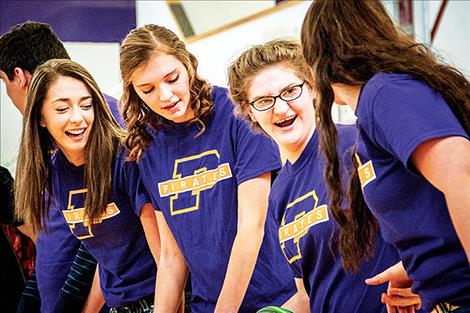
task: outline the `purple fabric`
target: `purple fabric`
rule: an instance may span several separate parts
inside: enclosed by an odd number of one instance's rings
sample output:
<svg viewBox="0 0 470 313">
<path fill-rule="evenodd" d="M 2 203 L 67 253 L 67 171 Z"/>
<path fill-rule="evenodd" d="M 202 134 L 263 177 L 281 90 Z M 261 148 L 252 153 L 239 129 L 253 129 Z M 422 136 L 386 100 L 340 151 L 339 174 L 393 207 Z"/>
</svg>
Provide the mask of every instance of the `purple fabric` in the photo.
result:
<svg viewBox="0 0 470 313">
<path fill-rule="evenodd" d="M 381 236 L 376 239 L 375 254 L 370 260 L 363 261 L 357 273 L 345 272 L 342 268 L 342 260 L 336 248 L 339 229 L 328 207 L 327 189 L 324 180 L 325 162 L 319 147 L 318 135 L 316 130 L 310 141 L 298 159 L 294 164 L 287 162 L 274 182 L 270 196 L 269 213 L 274 216 L 279 228 L 278 236 L 282 250 L 296 277 L 302 278 L 310 299 L 310 312 L 349 312 L 353 313 L 374 312 L 386 313 L 386 307 L 380 301 L 381 293 L 386 292 L 387 285 L 375 286 L 369 286 L 364 283 L 365 279 L 381 272 L 399 261 L 398 253 L 394 247 L 384 242 Z M 358 131 L 355 126 L 345 126 L 338 125 L 339 141 L 338 151 L 342 167 L 343 181 L 347 181 L 346 171 L 351 165 L 351 151 L 356 141 Z"/>
<path fill-rule="evenodd" d="M 357 151 L 359 158 L 364 167 L 369 160 L 368 171 L 373 168 L 375 172 L 363 187 L 366 202 L 378 220 L 384 239 L 396 247 L 410 277 L 414 281 L 413 290 L 420 294 L 424 309 L 430 310 L 438 303 L 444 302 L 459 305 L 470 304 L 470 268 L 465 254 L 451 222 L 444 195 L 418 173 L 410 161 L 411 154 L 421 144 L 431 139 L 450 136 L 468 137 L 442 96 L 432 90 L 425 84 L 403 74 L 377 74 L 364 85 L 359 99 L 357 112 L 360 135 Z"/>
<path fill-rule="evenodd" d="M 254 136 L 246 123 L 233 115 L 233 105 L 230 101 L 226 89 L 213 86 L 213 99 L 215 110 L 203 134 L 196 138 L 199 128 L 194 124 L 183 124 L 163 129 L 153 137 L 152 143 L 139 162 L 142 175 L 142 180 L 150 194 L 155 208 L 161 210 L 185 258 L 191 273 L 192 291 L 191 312 L 213 312 L 222 287 L 234 239 L 237 233 L 238 211 L 237 193 L 238 185 L 247 180 L 257 177 L 280 167 L 279 153 L 271 140 L 259 134 Z M 266 305 L 283 305 L 296 291 L 293 276 L 283 258 L 275 237 L 265 236 L 254 272 L 239 312 L 255 312 Z M 275 227 L 267 221 L 266 230 Z M 186 180 L 184 185 L 177 182 L 179 178 Z"/>
<path fill-rule="evenodd" d="M 79 215 L 78 211 L 70 212 L 70 210 L 77 210 L 83 208 L 86 195 L 83 179 L 84 166 L 76 167 L 69 163 L 59 149 L 53 171 L 53 184 L 54 196 L 73 234 L 82 241 L 86 248 L 95 258 L 99 264 L 101 288 L 107 305 L 111 307 L 122 306 L 137 301 L 143 297 L 154 293 L 156 272 L 155 262 L 147 244 L 140 218 L 140 211 L 143 205 L 150 201 L 145 192 L 140 188 L 138 166 L 133 162 L 125 162 L 126 156 L 123 151 L 119 152 L 115 158 L 113 169 L 113 190 L 106 214 L 100 221 L 94 223 L 90 226 L 86 223 L 75 221 L 75 214 Z"/>
</svg>

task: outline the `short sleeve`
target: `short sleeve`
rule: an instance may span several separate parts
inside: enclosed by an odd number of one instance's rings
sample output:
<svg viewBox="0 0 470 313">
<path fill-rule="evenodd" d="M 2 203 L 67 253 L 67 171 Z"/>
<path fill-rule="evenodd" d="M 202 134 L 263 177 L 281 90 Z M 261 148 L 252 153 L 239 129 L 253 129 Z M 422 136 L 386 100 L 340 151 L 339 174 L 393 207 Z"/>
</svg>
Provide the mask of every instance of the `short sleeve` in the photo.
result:
<svg viewBox="0 0 470 313">
<path fill-rule="evenodd" d="M 151 202 L 150 197 L 143 185 L 141 181 L 140 172 L 137 163 L 133 161 L 124 160 L 119 157 L 119 162 L 121 162 L 124 169 L 125 178 L 123 182 L 123 185 L 130 199 L 132 206 L 133 204 L 134 211 L 137 216 L 140 216 L 141 210 L 144 205 Z"/>
<path fill-rule="evenodd" d="M 366 100 L 358 115 L 360 125 L 374 143 L 393 155 L 406 166 L 414 150 L 421 144 L 432 139 L 450 136 L 458 136 L 469 137 L 466 133 L 442 96 L 423 83 L 412 79 L 389 80 L 379 87 L 375 95 L 370 93 L 370 100 Z"/>
<path fill-rule="evenodd" d="M 236 137 L 236 163 L 235 165 L 237 181 L 240 184 L 245 181 L 259 176 L 267 172 L 277 170 L 282 166 L 279 151 L 274 141 L 263 134 L 253 132 L 245 121 L 234 116 L 234 121 Z"/>
</svg>

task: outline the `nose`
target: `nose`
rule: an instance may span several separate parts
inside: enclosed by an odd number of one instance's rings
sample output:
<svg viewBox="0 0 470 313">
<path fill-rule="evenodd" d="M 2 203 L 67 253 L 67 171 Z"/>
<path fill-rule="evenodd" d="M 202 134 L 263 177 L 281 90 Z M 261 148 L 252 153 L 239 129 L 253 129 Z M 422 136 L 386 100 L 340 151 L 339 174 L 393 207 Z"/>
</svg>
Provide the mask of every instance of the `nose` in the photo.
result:
<svg viewBox="0 0 470 313">
<path fill-rule="evenodd" d="M 79 123 L 83 120 L 83 116 L 81 110 L 81 108 L 77 105 L 73 105 L 71 109 L 70 120 L 70 122 L 78 124 Z"/>
<path fill-rule="evenodd" d="M 288 111 L 289 110 L 289 106 L 288 103 L 280 98 L 276 98 L 275 101 L 273 109 L 273 113 L 276 114 L 282 114 Z"/>
<path fill-rule="evenodd" d="M 173 93 L 170 87 L 168 86 L 161 86 L 160 89 L 160 93 L 159 95 L 160 101 L 167 101 L 171 99 L 173 95 Z"/>
</svg>

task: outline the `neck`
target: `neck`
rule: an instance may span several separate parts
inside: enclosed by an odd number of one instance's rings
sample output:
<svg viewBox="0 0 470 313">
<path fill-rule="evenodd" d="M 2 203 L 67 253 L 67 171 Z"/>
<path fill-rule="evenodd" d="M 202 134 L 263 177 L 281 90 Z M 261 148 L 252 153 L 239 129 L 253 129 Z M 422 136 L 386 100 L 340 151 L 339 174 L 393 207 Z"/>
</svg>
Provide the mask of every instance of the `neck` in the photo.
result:
<svg viewBox="0 0 470 313">
<path fill-rule="evenodd" d="M 289 147 L 281 145 L 279 145 L 280 148 L 281 158 L 284 165 L 285 161 L 286 160 L 287 160 L 292 164 L 294 164 L 298 159 L 303 152 L 310 141 L 313 135 L 315 130 L 315 126 L 313 126 L 309 133 L 307 137 L 302 143 L 301 145 L 297 145 Z"/>
<path fill-rule="evenodd" d="M 79 154 L 81 155 L 75 154 L 69 154 L 63 151 L 62 151 L 67 160 L 76 167 L 84 165 L 85 161 L 85 157 L 84 154 Z"/>
<path fill-rule="evenodd" d="M 340 105 L 347 105 L 354 111 L 356 110 L 357 104 L 359 97 L 361 91 L 362 85 L 347 85 L 338 83 L 332 86 L 334 91 L 335 97 L 335 102 Z"/>
</svg>

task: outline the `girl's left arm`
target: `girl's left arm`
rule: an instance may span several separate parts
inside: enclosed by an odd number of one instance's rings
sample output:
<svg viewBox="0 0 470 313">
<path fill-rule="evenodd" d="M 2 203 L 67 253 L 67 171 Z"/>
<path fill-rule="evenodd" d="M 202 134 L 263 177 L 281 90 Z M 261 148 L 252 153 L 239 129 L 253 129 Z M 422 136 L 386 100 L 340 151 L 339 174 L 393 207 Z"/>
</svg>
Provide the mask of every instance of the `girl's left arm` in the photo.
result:
<svg viewBox="0 0 470 313">
<path fill-rule="evenodd" d="M 221 313 L 238 312 L 240 306 L 244 297 L 250 281 L 253 272 L 264 235 L 264 229 L 268 204 L 268 198 L 271 182 L 271 173 L 267 172 L 255 178 L 246 181 L 240 184 L 238 188 L 238 222 L 237 233 L 232 248 L 224 283 L 215 308 L 215 313 Z"/>
<path fill-rule="evenodd" d="M 468 261 L 470 258 L 470 142 L 467 138 L 456 136 L 451 137 L 446 137 L 429 140 L 423 143 L 416 148 L 411 157 L 413 164 L 424 177 L 439 190 L 444 194 L 450 215 L 457 234 L 466 253 Z"/>
<path fill-rule="evenodd" d="M 141 209 L 140 218 L 144 231 L 147 242 L 157 265 L 158 266 L 160 258 L 161 246 L 160 236 L 159 234 L 157 222 L 155 214 L 155 211 L 153 207 L 150 203 L 146 203 Z"/>
</svg>

